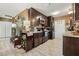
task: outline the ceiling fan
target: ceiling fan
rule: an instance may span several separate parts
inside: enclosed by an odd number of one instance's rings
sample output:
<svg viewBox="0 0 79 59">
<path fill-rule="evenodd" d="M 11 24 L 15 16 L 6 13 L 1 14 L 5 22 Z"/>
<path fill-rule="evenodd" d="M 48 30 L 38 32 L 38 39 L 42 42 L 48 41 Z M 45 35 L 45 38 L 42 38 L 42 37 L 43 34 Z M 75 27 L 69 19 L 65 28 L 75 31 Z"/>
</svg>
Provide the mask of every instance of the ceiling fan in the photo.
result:
<svg viewBox="0 0 79 59">
<path fill-rule="evenodd" d="M 14 17 L 10 15 L 5 15 L 5 17 L 12 18 Z"/>
<path fill-rule="evenodd" d="M 7 18 L 13 20 L 10 22 L 14 23 L 16 21 L 14 17 L 10 15 L 5 15 L 5 17 L 9 17 Z"/>
</svg>

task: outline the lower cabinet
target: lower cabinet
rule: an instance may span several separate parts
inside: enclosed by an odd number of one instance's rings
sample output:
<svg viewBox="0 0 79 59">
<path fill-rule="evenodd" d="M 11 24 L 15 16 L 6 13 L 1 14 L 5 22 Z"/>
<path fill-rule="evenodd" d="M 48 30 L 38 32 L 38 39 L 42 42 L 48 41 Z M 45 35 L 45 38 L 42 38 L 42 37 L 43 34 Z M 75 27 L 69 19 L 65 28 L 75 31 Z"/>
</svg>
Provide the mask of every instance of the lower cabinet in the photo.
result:
<svg viewBox="0 0 79 59">
<path fill-rule="evenodd" d="M 34 33 L 34 47 L 38 46 L 39 44 L 39 33 Z"/>
<path fill-rule="evenodd" d="M 79 56 L 79 38 L 74 37 L 70 37 L 64 36 L 63 39 L 63 55 L 66 56 Z"/>
<path fill-rule="evenodd" d="M 38 46 L 39 44 L 39 40 L 38 42 L 39 39 L 38 38 L 34 38 L 34 47 Z"/>
<path fill-rule="evenodd" d="M 43 43 L 43 40 L 42 33 L 37 34 L 39 35 L 38 40 L 39 41 L 39 45 Z"/>
<path fill-rule="evenodd" d="M 31 50 L 33 47 L 33 36 L 27 36 L 27 50 Z"/>
<path fill-rule="evenodd" d="M 43 39 L 42 32 L 40 33 L 34 33 L 34 47 L 35 47 L 43 43 Z"/>
<path fill-rule="evenodd" d="M 35 47 L 36 47 L 41 44 L 47 41 L 48 39 L 48 32 L 45 32 L 44 37 L 42 32 L 37 32 L 39 33 L 35 33 L 31 36 L 27 36 L 27 33 L 21 33 L 21 44 L 22 48 L 25 48 L 23 49 L 27 51 L 30 50 Z"/>
<path fill-rule="evenodd" d="M 48 39 L 53 39 L 52 36 L 53 36 L 52 31 L 52 30 L 48 32 Z"/>
</svg>

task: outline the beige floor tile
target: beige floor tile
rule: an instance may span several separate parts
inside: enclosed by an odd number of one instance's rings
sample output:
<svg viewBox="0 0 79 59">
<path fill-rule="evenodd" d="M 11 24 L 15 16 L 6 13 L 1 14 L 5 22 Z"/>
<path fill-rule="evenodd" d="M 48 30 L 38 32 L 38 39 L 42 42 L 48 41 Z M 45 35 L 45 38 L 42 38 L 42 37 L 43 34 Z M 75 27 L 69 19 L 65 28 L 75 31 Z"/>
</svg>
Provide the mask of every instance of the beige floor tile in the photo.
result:
<svg viewBox="0 0 79 59">
<path fill-rule="evenodd" d="M 42 44 L 35 48 L 34 48 L 31 50 L 27 52 L 24 51 L 26 50 L 14 48 L 13 44 L 9 42 L 11 41 L 8 39 L 6 40 L 0 40 L 0 56 L 62 56 L 62 45 L 63 47 L 62 42 L 63 44 L 62 40 L 58 39 L 49 40 L 46 42 Z"/>
</svg>

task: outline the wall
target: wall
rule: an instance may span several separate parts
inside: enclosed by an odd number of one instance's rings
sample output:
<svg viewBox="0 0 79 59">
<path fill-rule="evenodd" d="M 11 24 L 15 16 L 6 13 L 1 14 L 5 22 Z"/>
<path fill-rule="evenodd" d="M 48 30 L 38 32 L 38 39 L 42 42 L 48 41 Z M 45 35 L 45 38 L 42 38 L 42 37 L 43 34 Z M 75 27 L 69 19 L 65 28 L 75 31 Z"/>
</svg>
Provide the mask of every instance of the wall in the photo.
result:
<svg viewBox="0 0 79 59">
<path fill-rule="evenodd" d="M 15 19 L 17 19 L 19 15 L 20 16 L 26 17 L 24 18 L 28 20 L 28 9 L 26 9 L 24 10 L 15 16 Z"/>
<path fill-rule="evenodd" d="M 0 17 L 0 21 L 9 22 L 13 21 L 11 20 L 13 19 L 4 18 Z"/>
<path fill-rule="evenodd" d="M 20 31 L 21 29 L 22 32 L 23 29 L 27 29 L 25 30 L 29 29 L 30 23 L 29 19 L 28 18 L 28 9 L 26 9 L 24 10 L 17 15 L 16 15 L 14 19 L 13 17 L 13 22 L 15 22 L 17 21 L 18 24 L 17 23 L 18 28 L 16 28 Z M 20 20 L 18 21 L 16 20 Z M 14 21 L 14 20 L 15 20 L 16 21 Z M 19 29 L 20 27 L 20 30 Z"/>
</svg>

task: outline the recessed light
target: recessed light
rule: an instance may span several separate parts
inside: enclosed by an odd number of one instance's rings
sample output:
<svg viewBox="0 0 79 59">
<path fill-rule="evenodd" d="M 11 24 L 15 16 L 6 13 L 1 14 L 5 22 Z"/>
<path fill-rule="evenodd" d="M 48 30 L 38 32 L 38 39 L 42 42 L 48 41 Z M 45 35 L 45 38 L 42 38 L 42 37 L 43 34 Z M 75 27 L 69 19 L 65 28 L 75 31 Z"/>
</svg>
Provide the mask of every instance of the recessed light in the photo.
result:
<svg viewBox="0 0 79 59">
<path fill-rule="evenodd" d="M 57 12 L 53 12 L 52 15 L 56 15 L 60 13 L 59 11 L 55 11 Z"/>
<path fill-rule="evenodd" d="M 68 14 L 72 14 L 73 12 L 74 11 L 69 11 Z"/>
</svg>

